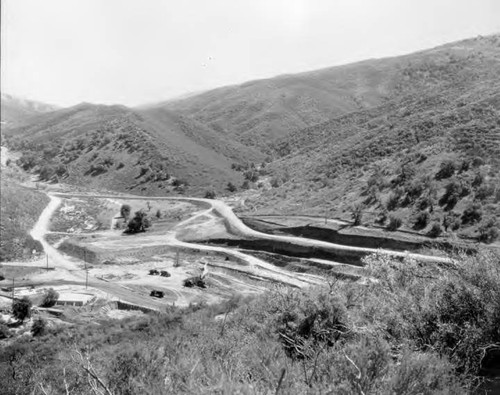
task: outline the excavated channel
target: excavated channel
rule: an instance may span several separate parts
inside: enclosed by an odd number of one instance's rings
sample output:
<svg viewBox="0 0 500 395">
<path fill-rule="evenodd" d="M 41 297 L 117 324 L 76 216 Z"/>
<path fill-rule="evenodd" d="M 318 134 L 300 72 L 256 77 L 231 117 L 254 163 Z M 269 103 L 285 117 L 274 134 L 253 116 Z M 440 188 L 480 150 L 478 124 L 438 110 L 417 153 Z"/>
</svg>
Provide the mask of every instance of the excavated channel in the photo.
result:
<svg viewBox="0 0 500 395">
<path fill-rule="evenodd" d="M 362 260 L 368 253 L 361 251 L 341 250 L 343 251 L 325 250 L 320 247 L 308 246 L 304 246 L 276 240 L 254 239 L 236 239 L 222 238 L 220 239 L 212 239 L 201 241 L 196 241 L 196 243 L 218 245 L 234 248 L 257 251 L 265 251 L 265 252 L 299 258 L 313 258 L 326 260 L 358 266 L 363 266 Z"/>
<path fill-rule="evenodd" d="M 309 226 L 283 227 L 276 224 L 258 219 L 246 217 L 241 217 L 242 222 L 250 228 L 260 232 L 272 235 L 290 235 L 349 246 L 391 250 L 398 251 L 406 251 L 417 252 L 427 248 L 432 248 L 449 253 L 459 250 L 468 254 L 473 254 L 477 253 L 477 249 L 473 247 L 441 240 L 401 239 L 376 235 L 354 234 L 341 233 L 339 230 L 335 229 L 313 226 Z"/>
</svg>

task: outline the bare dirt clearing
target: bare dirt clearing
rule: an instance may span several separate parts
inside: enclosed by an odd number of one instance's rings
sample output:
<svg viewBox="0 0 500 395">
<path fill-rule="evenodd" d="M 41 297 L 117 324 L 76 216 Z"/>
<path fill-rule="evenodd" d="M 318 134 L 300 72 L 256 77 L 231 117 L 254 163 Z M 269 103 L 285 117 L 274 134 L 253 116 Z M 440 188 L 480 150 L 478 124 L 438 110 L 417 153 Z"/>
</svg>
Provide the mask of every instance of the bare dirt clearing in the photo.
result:
<svg viewBox="0 0 500 395">
<path fill-rule="evenodd" d="M 162 309 L 169 305 L 187 305 L 191 303 L 212 302 L 227 298 L 234 294 L 253 294 L 278 284 L 296 287 L 303 287 L 314 284 L 326 284 L 325 276 L 336 273 L 354 280 L 362 276 L 362 268 L 356 268 L 323 257 L 325 253 L 334 256 L 354 256 L 358 259 L 377 250 L 368 248 L 350 247 L 323 241 L 290 236 L 272 235 L 250 229 L 237 217 L 226 203 L 216 200 L 189 198 L 148 198 L 132 196 L 113 195 L 49 193 L 50 201 L 32 231 L 33 238 L 40 241 L 48 255 L 49 265 L 54 270 L 31 273 L 24 283 L 41 287 L 66 285 L 75 294 L 82 294 L 82 287 L 97 300 L 115 301 L 128 309 L 141 306 L 151 309 Z M 151 218 L 152 227 L 146 232 L 129 235 L 122 233 L 126 222 L 119 211 L 125 205 L 130 207 L 130 214 L 141 210 Z M 205 273 L 206 288 L 184 287 L 184 280 Z M 227 243 L 228 240 L 253 244 L 257 251 L 249 251 Z M 413 254 L 418 259 L 432 263 L 443 259 Z M 162 291 L 163 298 L 151 298 L 152 291 Z M 391 255 L 405 257 L 407 253 L 387 251 Z M 225 245 L 213 245 L 219 240 L 226 240 Z M 165 276 L 152 274 L 152 271 L 165 272 Z"/>
</svg>

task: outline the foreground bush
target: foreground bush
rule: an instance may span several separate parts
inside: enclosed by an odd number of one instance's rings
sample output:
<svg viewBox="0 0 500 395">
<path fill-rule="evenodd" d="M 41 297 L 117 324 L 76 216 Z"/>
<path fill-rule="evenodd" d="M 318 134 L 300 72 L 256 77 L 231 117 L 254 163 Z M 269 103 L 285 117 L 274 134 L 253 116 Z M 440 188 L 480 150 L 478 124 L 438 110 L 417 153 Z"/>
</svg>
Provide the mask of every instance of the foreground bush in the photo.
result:
<svg viewBox="0 0 500 395">
<path fill-rule="evenodd" d="M 44 294 L 43 299 L 41 305 L 43 307 L 50 307 L 54 306 L 59 298 L 59 293 L 52 288 L 49 288 Z"/>
<path fill-rule="evenodd" d="M 447 357 L 459 373 L 474 375 L 479 373 L 486 350 L 500 346 L 500 256 L 485 252 L 475 257 L 460 256 L 453 260 L 450 268 L 431 270 L 408 260 L 401 263 L 384 257 L 372 257 L 367 260 L 372 274 L 378 280 L 378 284 L 369 286 L 371 294 L 364 314 L 374 314 L 373 320 L 378 322 L 395 341 L 406 339 L 417 347 L 423 352 L 433 350 Z"/>
<path fill-rule="evenodd" d="M 17 299 L 13 300 L 12 307 L 12 313 L 14 317 L 22 322 L 23 321 L 31 316 L 31 312 L 32 304 L 31 300 L 27 297 L 25 296 L 21 299 Z"/>
<path fill-rule="evenodd" d="M 471 383 L 467 378 L 479 373 L 488 348 L 500 344 L 500 284 L 499 257 L 485 253 L 476 257 L 458 256 L 445 268 L 429 267 L 408 259 L 401 261 L 382 255 L 369 256 L 366 261 L 371 280 L 364 283 L 336 281 L 325 287 L 300 290 L 278 286 L 254 299 L 236 297 L 220 305 L 208 306 L 201 304 L 183 309 L 171 308 L 165 313 L 118 321 L 103 320 L 97 324 L 49 331 L 42 339 L 29 342 L 18 341 L 0 350 L 0 388 L 7 394 L 42 393 L 40 385 L 48 393 L 65 393 L 67 387 L 71 393 L 153 394 L 168 393 L 315 394 L 319 393 L 352 394 L 466 394 Z"/>
</svg>

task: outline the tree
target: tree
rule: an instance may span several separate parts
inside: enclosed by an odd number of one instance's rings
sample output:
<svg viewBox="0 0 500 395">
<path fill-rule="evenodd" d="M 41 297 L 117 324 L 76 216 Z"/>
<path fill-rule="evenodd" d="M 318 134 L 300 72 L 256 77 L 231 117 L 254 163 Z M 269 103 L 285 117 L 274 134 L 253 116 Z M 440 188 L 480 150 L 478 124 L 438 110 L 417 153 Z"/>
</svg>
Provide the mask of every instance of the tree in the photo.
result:
<svg viewBox="0 0 500 395">
<path fill-rule="evenodd" d="M 129 233 L 132 234 L 141 232 L 145 232 L 151 225 L 151 222 L 147 215 L 144 211 L 140 210 L 135 213 L 135 214 L 134 218 L 129 221 L 127 225 L 127 230 L 126 228 L 125 233 Z"/>
<path fill-rule="evenodd" d="M 55 174 L 59 177 L 64 176 L 67 172 L 67 170 L 65 166 L 61 163 L 60 163 L 56 166 L 55 170 Z"/>
<path fill-rule="evenodd" d="M 439 223 L 440 222 L 434 222 L 431 228 L 428 233 L 428 236 L 434 238 L 440 236 L 442 232 L 442 229 Z"/>
<path fill-rule="evenodd" d="M 463 194 L 463 189 L 461 183 L 456 180 L 452 180 L 447 184 L 445 188 L 445 192 L 441 198 L 440 197 L 439 203 L 441 206 L 445 206 L 445 210 L 449 211 L 454 208 L 460 198 Z"/>
<path fill-rule="evenodd" d="M 50 288 L 44 295 L 43 300 L 41 306 L 44 307 L 50 307 L 54 306 L 57 301 L 59 297 L 59 294 L 54 289 Z"/>
<path fill-rule="evenodd" d="M 0 339 L 4 339 L 10 337 L 11 335 L 11 333 L 8 327 L 4 322 L 4 321 L 0 319 Z"/>
<path fill-rule="evenodd" d="M 279 187 L 280 183 L 279 184 L 279 179 L 277 177 L 273 177 L 270 182 L 271 186 L 274 188 L 275 188 Z"/>
<path fill-rule="evenodd" d="M 216 194 L 215 191 L 211 190 L 210 191 L 206 191 L 204 198 L 207 199 L 214 199 L 216 198 Z"/>
<path fill-rule="evenodd" d="M 381 225 L 382 225 L 387 221 L 388 215 L 387 209 L 383 208 L 379 213 L 375 222 Z"/>
<path fill-rule="evenodd" d="M 395 181 L 398 184 L 400 184 L 408 182 L 414 177 L 416 173 L 416 169 L 414 165 L 412 163 L 408 162 L 401 166 L 399 175 Z"/>
<path fill-rule="evenodd" d="M 415 219 L 415 222 L 413 228 L 417 230 L 420 230 L 425 228 L 429 222 L 430 218 L 430 214 L 426 211 L 423 211 L 419 213 Z"/>
<path fill-rule="evenodd" d="M 43 318 L 39 317 L 37 318 L 36 318 L 32 325 L 31 332 L 33 336 L 41 336 L 45 334 L 46 330 L 46 322 Z"/>
<path fill-rule="evenodd" d="M 456 169 L 456 165 L 454 161 L 452 160 L 446 160 L 441 163 L 439 171 L 436 173 L 435 178 L 438 180 L 440 180 L 451 177 L 454 173 Z"/>
<path fill-rule="evenodd" d="M 450 211 L 443 219 L 443 226 L 446 232 L 447 231 L 449 227 L 451 230 L 455 231 L 459 229 L 461 224 L 460 219 L 460 215 L 454 211 Z"/>
<path fill-rule="evenodd" d="M 130 205 L 126 204 L 125 204 L 121 206 L 120 213 L 122 217 L 127 221 L 130 215 L 131 209 Z"/>
<path fill-rule="evenodd" d="M 45 165 L 41 167 L 39 174 L 40 179 L 42 180 L 49 181 L 55 173 L 55 171 L 54 167 L 48 164 L 45 164 Z"/>
<path fill-rule="evenodd" d="M 476 188 L 480 186 L 481 186 L 484 181 L 485 178 L 484 175 L 479 172 L 477 172 L 474 177 L 473 182 L 472 180 L 472 185 L 475 189 Z"/>
<path fill-rule="evenodd" d="M 254 169 L 248 169 L 244 174 L 245 179 L 251 182 L 255 182 L 257 181 L 259 176 L 258 172 Z"/>
<path fill-rule="evenodd" d="M 402 188 L 395 188 L 389 195 L 388 200 L 387 198 L 386 206 L 388 211 L 393 211 L 398 207 L 401 196 L 402 198 L 403 192 Z"/>
<path fill-rule="evenodd" d="M 394 231 L 401 227 L 402 223 L 402 219 L 394 215 L 391 215 L 389 218 L 389 222 L 387 226 L 387 230 Z"/>
<path fill-rule="evenodd" d="M 495 189 L 494 185 L 487 184 L 483 184 L 478 188 L 476 193 L 475 196 L 476 199 L 482 201 L 486 200 L 488 197 L 493 195 L 495 191 Z"/>
<path fill-rule="evenodd" d="M 23 321 L 31 316 L 31 311 L 32 303 L 30 299 L 25 296 L 21 299 L 17 299 L 13 301 L 12 308 L 12 312 L 15 318 L 19 320 Z"/>
<path fill-rule="evenodd" d="M 500 232 L 496 218 L 491 218 L 482 222 L 478 228 L 479 234 L 479 239 L 480 241 L 488 244 L 493 242 L 499 238 Z"/>
<path fill-rule="evenodd" d="M 183 186 L 188 186 L 189 184 L 186 180 L 178 178 L 172 181 L 172 186 L 177 187 L 175 188 Z"/>
<path fill-rule="evenodd" d="M 355 204 L 352 208 L 352 214 L 351 214 L 353 221 L 353 226 L 357 226 L 361 224 L 363 215 L 363 205 L 359 204 Z"/>
<path fill-rule="evenodd" d="M 232 192 L 236 192 L 237 188 L 233 183 L 229 182 L 228 182 L 227 186 L 227 190 L 232 193 Z"/>
<path fill-rule="evenodd" d="M 483 213 L 481 205 L 477 203 L 473 203 L 473 204 L 468 206 L 464 211 L 462 215 L 462 224 L 474 224 L 480 221 L 482 217 Z"/>
</svg>

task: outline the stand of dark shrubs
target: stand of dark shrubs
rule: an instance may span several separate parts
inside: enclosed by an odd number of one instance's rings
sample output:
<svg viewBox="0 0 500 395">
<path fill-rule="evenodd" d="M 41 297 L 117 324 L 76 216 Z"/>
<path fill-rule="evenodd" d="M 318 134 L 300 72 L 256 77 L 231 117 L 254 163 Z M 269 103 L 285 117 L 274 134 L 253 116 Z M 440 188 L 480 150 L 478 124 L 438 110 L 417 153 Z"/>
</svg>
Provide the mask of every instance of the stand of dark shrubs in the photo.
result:
<svg viewBox="0 0 500 395">
<path fill-rule="evenodd" d="M 127 223 L 127 227 L 124 232 L 128 234 L 133 234 L 141 232 L 145 232 L 151 225 L 151 221 L 146 212 L 141 210 L 136 212 L 134 217 Z"/>
</svg>

